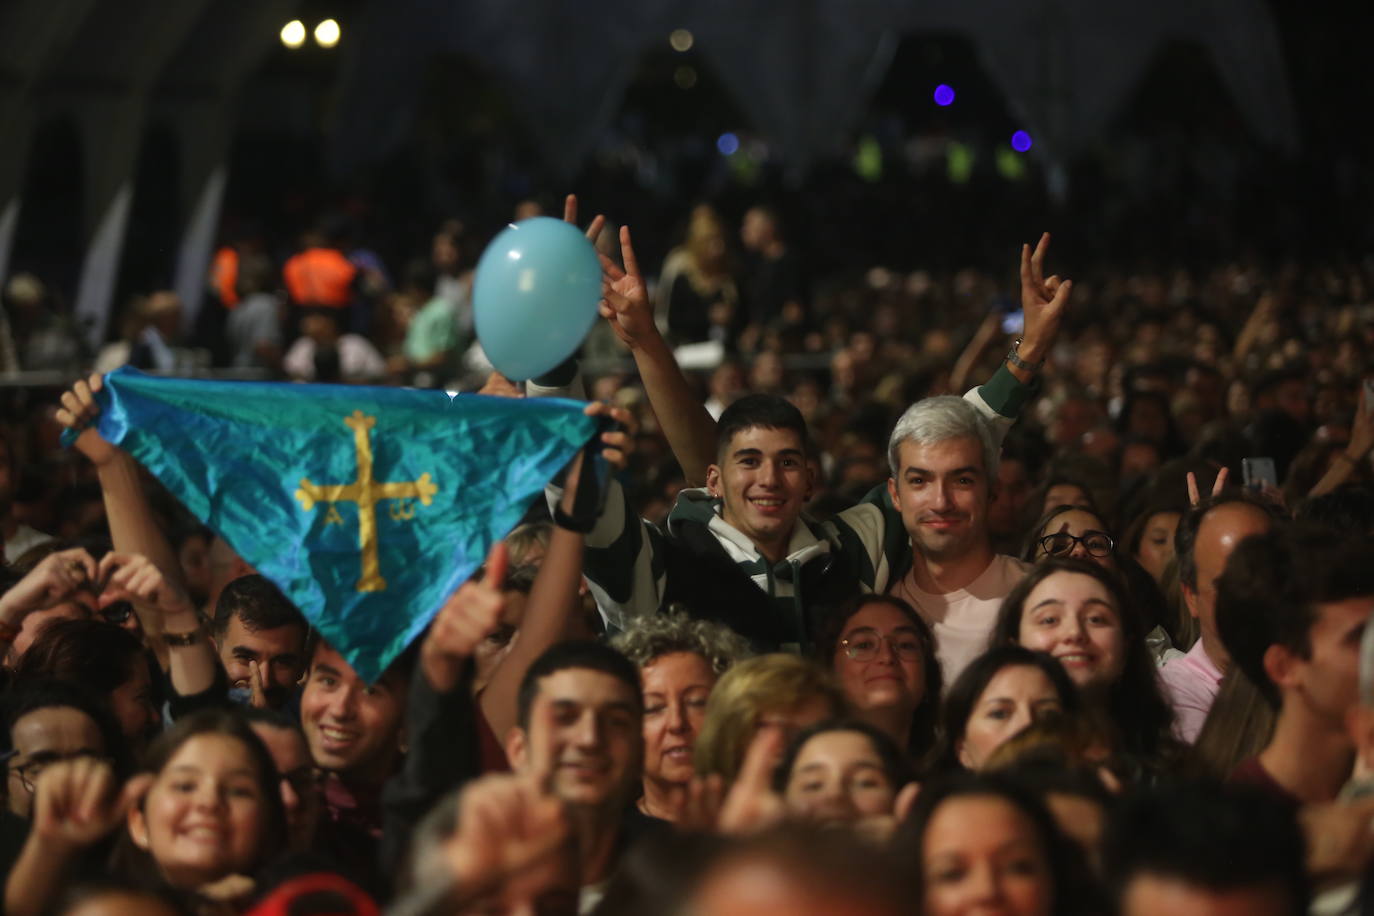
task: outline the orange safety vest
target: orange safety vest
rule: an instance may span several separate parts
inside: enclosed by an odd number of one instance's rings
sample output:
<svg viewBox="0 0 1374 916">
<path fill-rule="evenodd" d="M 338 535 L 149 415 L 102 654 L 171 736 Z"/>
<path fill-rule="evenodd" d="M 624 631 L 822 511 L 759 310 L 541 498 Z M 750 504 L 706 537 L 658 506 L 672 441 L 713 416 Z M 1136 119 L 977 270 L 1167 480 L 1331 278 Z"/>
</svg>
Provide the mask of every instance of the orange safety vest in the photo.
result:
<svg viewBox="0 0 1374 916">
<path fill-rule="evenodd" d="M 286 287 L 292 301 L 299 306 L 322 306 L 344 308 L 351 303 L 353 296 L 352 288 L 358 269 L 339 250 L 328 248 L 312 248 L 295 255 L 286 262 L 283 271 Z"/>
</svg>

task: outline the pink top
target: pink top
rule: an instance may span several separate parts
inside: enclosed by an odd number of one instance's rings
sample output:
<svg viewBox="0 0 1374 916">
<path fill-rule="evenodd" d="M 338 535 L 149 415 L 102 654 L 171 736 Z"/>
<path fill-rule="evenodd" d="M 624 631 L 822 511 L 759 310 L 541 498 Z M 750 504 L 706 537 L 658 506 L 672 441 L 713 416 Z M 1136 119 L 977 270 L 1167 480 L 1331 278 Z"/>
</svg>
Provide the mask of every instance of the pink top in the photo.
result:
<svg viewBox="0 0 1374 916">
<path fill-rule="evenodd" d="M 1160 669 L 1159 676 L 1176 717 L 1175 732 L 1182 741 L 1191 744 L 1195 742 L 1218 692 L 1222 675 L 1204 649 L 1200 638 L 1183 657 L 1173 659 Z"/>
</svg>

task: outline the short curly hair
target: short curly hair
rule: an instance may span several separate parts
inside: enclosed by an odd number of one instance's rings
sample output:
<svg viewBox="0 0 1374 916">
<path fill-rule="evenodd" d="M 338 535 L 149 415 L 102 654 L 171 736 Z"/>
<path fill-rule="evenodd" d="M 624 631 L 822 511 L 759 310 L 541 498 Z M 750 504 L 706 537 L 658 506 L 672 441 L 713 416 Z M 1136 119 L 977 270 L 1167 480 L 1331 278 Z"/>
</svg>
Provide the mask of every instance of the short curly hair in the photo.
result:
<svg viewBox="0 0 1374 916">
<path fill-rule="evenodd" d="M 634 620 L 627 629 L 612 640 L 612 645 L 633 662 L 640 670 L 655 659 L 671 653 L 688 652 L 696 654 L 707 660 L 713 672 L 719 676 L 737 662 L 752 656 L 749 643 L 741 636 L 722 624 L 712 621 L 693 618 L 683 611 L 640 617 Z"/>
</svg>

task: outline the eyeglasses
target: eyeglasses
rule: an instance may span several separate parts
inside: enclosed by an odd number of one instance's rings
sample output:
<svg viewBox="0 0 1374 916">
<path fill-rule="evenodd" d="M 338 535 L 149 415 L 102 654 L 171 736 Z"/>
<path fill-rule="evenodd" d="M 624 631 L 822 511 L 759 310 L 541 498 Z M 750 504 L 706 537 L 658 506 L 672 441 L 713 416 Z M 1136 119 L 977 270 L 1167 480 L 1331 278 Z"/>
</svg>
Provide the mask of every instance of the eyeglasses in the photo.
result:
<svg viewBox="0 0 1374 916">
<path fill-rule="evenodd" d="M 883 636 L 873 630 L 865 628 L 854 631 L 849 637 L 841 639 L 840 646 L 851 660 L 862 662 L 871 661 L 878 655 L 884 642 L 890 646 L 899 659 L 906 661 L 920 660 L 924 652 L 924 643 L 915 632 L 899 632 L 891 636 Z"/>
<path fill-rule="evenodd" d="M 1081 543 L 1089 555 L 1096 557 L 1108 557 L 1114 550 L 1114 540 L 1103 532 L 1089 531 L 1080 537 L 1064 532 L 1051 534 L 1040 538 L 1038 543 L 1047 555 L 1059 557 L 1066 556 L 1072 553 L 1076 545 Z"/>
<path fill-rule="evenodd" d="M 113 763 L 110 757 L 84 749 L 65 753 L 55 752 L 37 752 L 25 763 L 9 767 L 10 771 L 17 774 L 26 791 L 33 792 L 37 780 L 45 768 L 57 762 L 82 759 L 90 759 L 98 762 Z"/>
</svg>

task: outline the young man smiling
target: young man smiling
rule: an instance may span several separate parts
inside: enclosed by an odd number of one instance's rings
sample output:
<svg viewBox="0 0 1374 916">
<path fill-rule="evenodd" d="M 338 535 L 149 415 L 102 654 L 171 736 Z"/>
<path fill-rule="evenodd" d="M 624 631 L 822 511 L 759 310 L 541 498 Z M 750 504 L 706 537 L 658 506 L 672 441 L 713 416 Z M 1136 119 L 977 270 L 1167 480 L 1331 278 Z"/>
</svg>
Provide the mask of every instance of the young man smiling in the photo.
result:
<svg viewBox="0 0 1374 916">
<path fill-rule="evenodd" d="M 656 328 L 626 227 L 621 228 L 623 271 L 603 256 L 605 283 L 601 313 L 634 356 L 649 399 L 689 483 L 706 484 L 681 491 L 664 530 L 638 519 L 620 487 L 612 480 L 602 514 L 588 537 L 584 570 L 609 632 L 621 631 L 629 619 L 680 603 L 691 615 L 721 621 L 751 641 L 758 651 L 806 650 L 816 623 L 841 601 L 863 591 L 883 592 L 910 567 L 915 544 L 883 489 L 821 526 L 801 516 L 815 489 L 813 453 L 802 414 L 781 397 L 758 395 L 742 398 L 721 414 L 715 429 Z M 1025 245 L 1021 253 L 1021 295 L 1026 329 L 990 381 L 965 397 L 988 421 L 994 451 L 1029 397 L 1041 363 L 1053 345 L 1072 284 L 1042 273 L 1050 236 L 1044 235 L 1033 251 Z M 530 394 L 579 394 L 574 368 L 562 367 L 550 377 L 527 386 Z M 560 495 L 551 487 L 551 505 Z M 982 465 L 995 470 L 995 459 Z"/>
<path fill-rule="evenodd" d="M 638 672 L 625 656 L 605 644 L 570 640 L 551 647 L 533 662 L 522 681 L 518 701 L 518 723 L 506 740 L 506 751 L 517 774 L 538 776 L 549 794 L 561 801 L 572 837 L 580 899 L 578 912 L 588 912 L 600 899 L 624 849 L 644 830 L 652 830 L 655 822 L 638 812 L 633 803 L 639 790 L 643 753 L 643 709 Z"/>
</svg>

